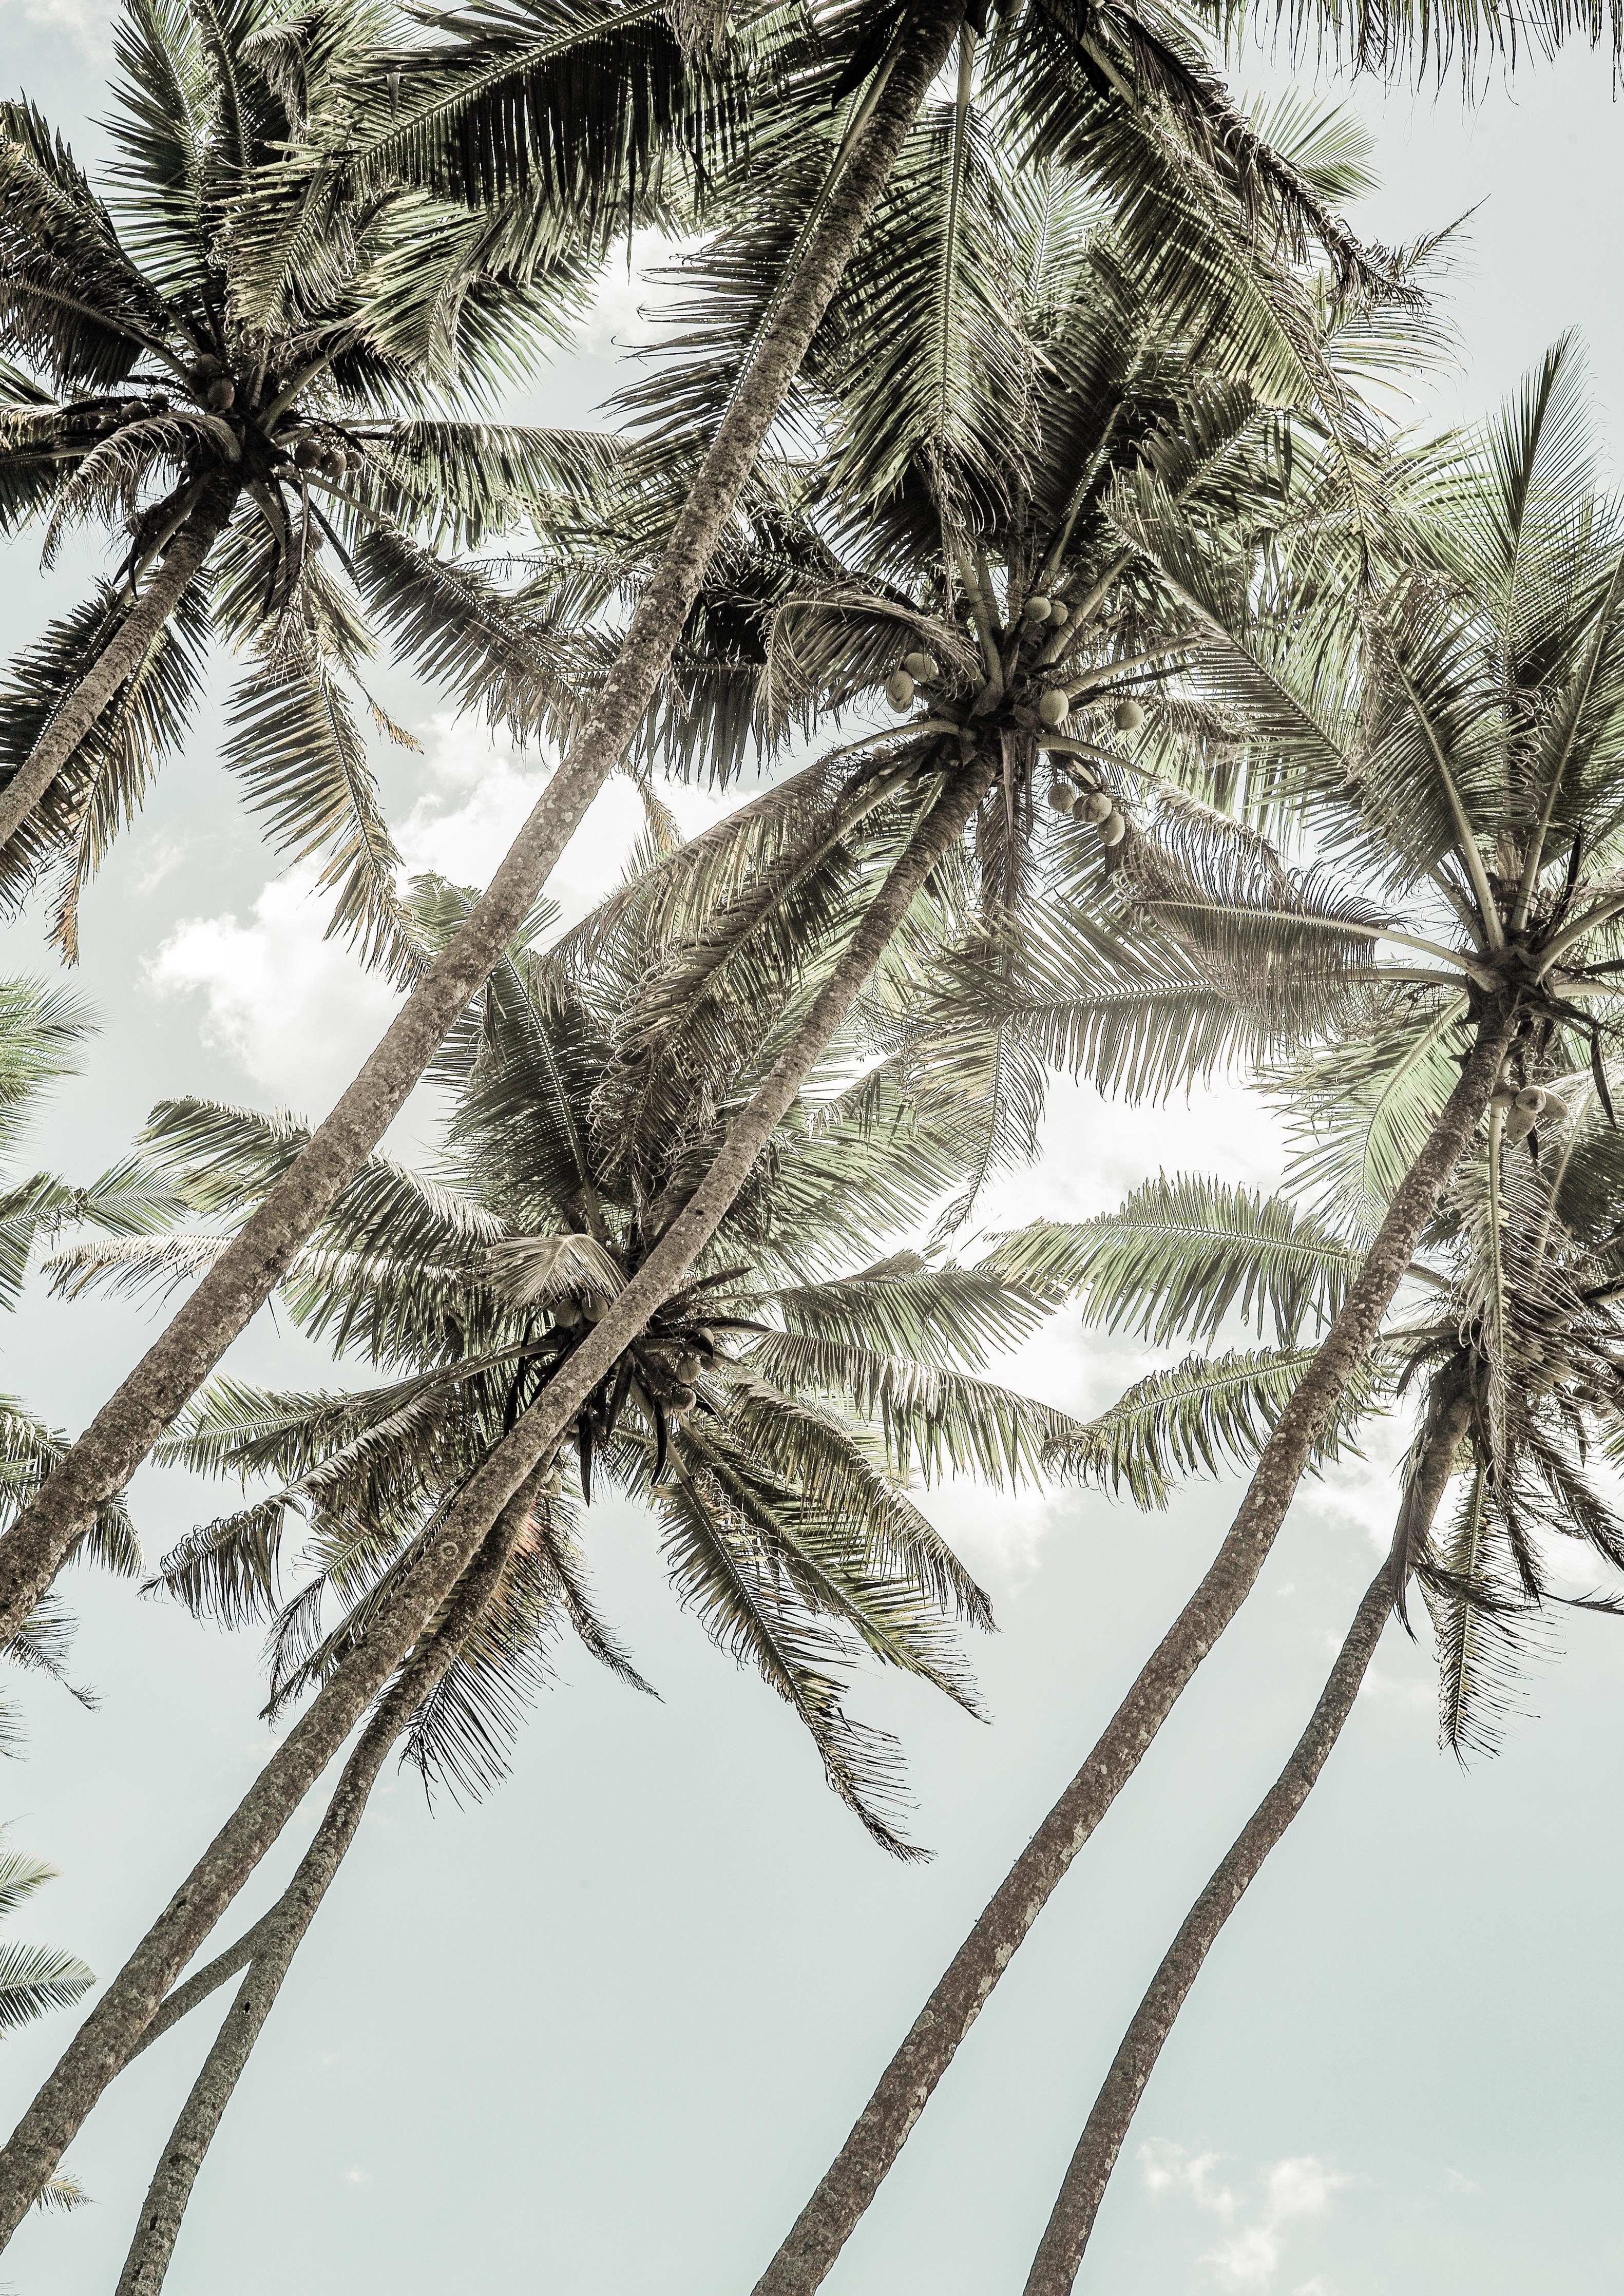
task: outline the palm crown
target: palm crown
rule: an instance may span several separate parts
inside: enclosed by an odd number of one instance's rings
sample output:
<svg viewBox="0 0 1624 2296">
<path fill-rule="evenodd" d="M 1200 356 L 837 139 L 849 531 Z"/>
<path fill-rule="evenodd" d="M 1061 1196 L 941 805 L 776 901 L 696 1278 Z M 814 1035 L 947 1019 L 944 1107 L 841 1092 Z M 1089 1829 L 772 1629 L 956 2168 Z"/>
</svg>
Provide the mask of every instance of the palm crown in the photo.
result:
<svg viewBox="0 0 1624 2296">
<path fill-rule="evenodd" d="M 603 1478 L 657 1507 L 674 1587 L 716 1637 L 787 1697 L 817 1742 L 830 1781 L 887 1847 L 900 1849 L 890 1743 L 847 1718 L 840 1677 L 860 1649 L 970 1701 L 945 1632 L 945 1612 L 988 1624 L 987 1602 L 906 1492 L 906 1476 L 968 1469 L 999 1482 L 1034 1473 L 1075 1424 L 978 1376 L 985 1354 L 1030 1332 L 1046 1310 L 1044 1289 L 901 1252 L 861 1264 L 952 1183 L 964 1147 L 955 1115 L 918 1111 L 883 1067 L 852 1078 L 847 1050 L 836 1047 L 819 1090 L 800 1103 L 690 1280 L 621 1357 L 575 1422 L 570 1489 L 587 1501 Z M 375 1159 L 288 1276 L 283 1294 L 304 1327 L 393 1374 L 384 1386 L 339 1394 L 270 1395 L 223 1381 L 194 1406 L 167 1456 L 214 1471 L 282 1479 L 273 1493 L 195 1533 L 165 1560 L 163 1579 L 190 1604 L 233 1621 L 276 1610 L 274 1699 L 324 1674 L 360 1629 L 411 1547 L 649 1248 L 728 1108 L 775 1057 L 772 1034 L 682 1072 L 650 1070 L 645 1039 L 661 995 L 659 880 L 591 936 L 589 965 L 520 945 L 442 1054 L 439 1074 L 455 1091 L 442 1175 L 432 1183 Z M 619 1671 L 632 1670 L 590 1604 L 561 1458 L 549 1496 L 480 1632 L 418 1720 L 412 1744 L 423 1766 L 475 1784 L 496 1764 L 503 1722 L 566 1620 Z M 293 1122 L 187 1102 L 158 1111 L 149 1139 L 200 1203 L 222 1211 L 250 1206 L 302 1137 Z M 215 1246 L 189 1236 L 67 1255 L 62 1280 L 144 1279 L 195 1267 Z M 299 1510 L 310 1517 L 307 1583 L 278 1610 L 284 1524 Z M 418 903 L 431 936 L 454 930 L 464 901 L 442 887 Z"/>
</svg>

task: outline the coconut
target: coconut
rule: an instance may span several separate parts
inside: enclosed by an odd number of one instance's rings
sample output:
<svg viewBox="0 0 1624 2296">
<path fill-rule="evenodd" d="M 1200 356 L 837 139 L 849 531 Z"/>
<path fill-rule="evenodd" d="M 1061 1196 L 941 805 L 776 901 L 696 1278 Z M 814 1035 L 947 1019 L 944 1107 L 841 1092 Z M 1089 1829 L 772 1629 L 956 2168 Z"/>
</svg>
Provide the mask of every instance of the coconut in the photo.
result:
<svg viewBox="0 0 1624 2296">
<path fill-rule="evenodd" d="M 897 671 L 887 680 L 885 690 L 886 698 L 893 709 L 899 712 L 907 710 L 913 703 L 915 693 L 915 680 L 907 670 L 904 668 Z"/>
<path fill-rule="evenodd" d="M 224 363 L 213 354 L 205 354 L 197 359 L 189 371 L 189 379 L 194 387 L 201 391 L 210 381 L 224 374 Z"/>
<path fill-rule="evenodd" d="M 1078 804 L 1079 792 L 1069 780 L 1061 779 L 1054 782 L 1047 791 L 1047 802 L 1058 814 L 1070 815 L 1073 813 Z"/>
<path fill-rule="evenodd" d="M 1515 1102 L 1516 1107 L 1537 1118 L 1545 1111 L 1552 1096 L 1538 1086 L 1530 1086 L 1517 1093 Z"/>
<path fill-rule="evenodd" d="M 233 406 L 235 398 L 235 384 L 229 376 L 221 376 L 209 384 L 204 395 L 209 407 L 217 412 L 226 412 Z"/>
<path fill-rule="evenodd" d="M 1052 626 L 1059 627 L 1069 619 L 1070 609 L 1065 601 L 1061 599 L 1054 599 L 1050 602 L 1049 621 Z"/>
<path fill-rule="evenodd" d="M 352 447 L 347 452 L 344 458 L 347 471 L 352 474 L 360 473 L 365 468 L 365 458 L 362 451 L 358 448 Z"/>
<path fill-rule="evenodd" d="M 1125 816 L 1113 808 L 1100 829 L 1103 843 L 1109 848 L 1113 848 L 1121 842 L 1127 832 L 1128 824 Z"/>
<path fill-rule="evenodd" d="M 1038 701 L 1038 714 L 1042 725 L 1050 727 L 1057 727 L 1065 720 L 1070 710 L 1070 697 L 1064 688 L 1049 686 L 1042 691 Z"/>
<path fill-rule="evenodd" d="M 581 1301 L 582 1312 L 586 1321 L 595 1324 L 601 1320 L 606 1311 L 608 1301 L 599 1295 L 588 1295 Z"/>
<path fill-rule="evenodd" d="M 1505 1120 L 1503 1137 L 1509 1143 L 1515 1143 L 1526 1138 L 1533 1129 L 1537 1119 L 1535 1112 L 1516 1105 L 1512 1109 Z"/>
<path fill-rule="evenodd" d="M 308 471 L 316 468 L 323 460 L 323 450 L 317 442 L 308 438 L 299 442 L 294 450 L 293 460 L 298 468 Z"/>
<path fill-rule="evenodd" d="M 1144 723 L 1144 712 L 1141 704 L 1134 699 L 1125 698 L 1118 702 L 1113 713 L 1113 722 L 1118 730 L 1124 733 L 1133 733 Z"/>
<path fill-rule="evenodd" d="M 692 1385 L 684 1384 L 673 1387 L 667 1402 L 667 1410 L 671 1416 L 677 1417 L 685 1415 L 693 1409 L 697 1400 L 696 1391 Z"/>
<path fill-rule="evenodd" d="M 581 1320 L 581 1312 L 578 1303 L 572 1298 L 567 1296 L 558 1300 L 554 1308 L 554 1322 L 556 1326 L 566 1329 L 573 1327 Z"/>
<path fill-rule="evenodd" d="M 676 1376 L 681 1382 L 691 1384 L 699 1378 L 703 1369 L 702 1359 L 697 1353 L 688 1352 L 679 1357 L 675 1365 Z"/>
<path fill-rule="evenodd" d="M 1516 1091 L 1511 1086 L 1501 1086 L 1492 1093 L 1488 1104 L 1490 1111 L 1497 1110 L 1504 1113 L 1515 1103 Z"/>
<path fill-rule="evenodd" d="M 1106 822 L 1115 810 L 1114 802 L 1108 793 L 1097 790 L 1091 792 L 1082 800 L 1078 808 L 1087 821 L 1096 825 Z"/>
<path fill-rule="evenodd" d="M 1052 603 L 1048 597 L 1036 593 L 1027 596 L 1022 610 L 1023 617 L 1027 621 L 1035 625 L 1041 624 L 1050 619 L 1053 611 Z"/>
<path fill-rule="evenodd" d="M 904 657 L 903 668 L 915 681 L 923 683 L 933 680 L 939 674 L 938 664 L 931 655 L 923 651 L 914 651 Z"/>
<path fill-rule="evenodd" d="M 320 465 L 324 475 L 332 480 L 340 480 L 346 474 L 348 467 L 348 456 L 342 449 L 335 449 L 324 454 Z"/>
</svg>

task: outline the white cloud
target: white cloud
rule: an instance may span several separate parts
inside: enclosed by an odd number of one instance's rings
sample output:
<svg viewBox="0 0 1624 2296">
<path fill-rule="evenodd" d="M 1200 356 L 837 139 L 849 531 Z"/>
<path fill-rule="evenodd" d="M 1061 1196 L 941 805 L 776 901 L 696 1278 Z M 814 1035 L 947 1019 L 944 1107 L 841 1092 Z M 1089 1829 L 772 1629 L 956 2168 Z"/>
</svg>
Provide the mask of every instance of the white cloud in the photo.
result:
<svg viewBox="0 0 1624 2296">
<path fill-rule="evenodd" d="M 263 1095 L 303 1114 L 318 1115 L 326 1110 L 386 1025 L 398 999 L 382 977 L 367 973 L 342 942 L 323 939 L 331 910 L 314 892 L 316 869 L 310 865 L 291 870 L 264 885 L 246 921 L 234 912 L 180 919 L 144 969 L 146 992 L 163 1000 L 195 996 L 204 999 L 199 1033 L 205 1045 L 227 1055 Z"/>
<path fill-rule="evenodd" d="M 1225 2235 L 1198 2257 L 1220 2289 L 1232 2292 L 1268 2289 L 1281 2267 L 1291 2226 L 1324 2213 L 1335 2193 L 1352 2182 L 1312 2155 L 1292 2156 L 1275 2162 L 1262 2174 L 1261 2190 L 1249 2202 L 1217 2176 L 1220 2156 L 1211 2152 L 1194 2154 L 1167 2140 L 1156 2139 L 1140 2146 L 1138 2156 L 1144 2189 L 1158 2199 L 1177 2194 L 1225 2226 Z M 1300 2285 L 1294 2296 L 1332 2296 L 1328 2283 L 1319 2276 Z"/>
<path fill-rule="evenodd" d="M 111 12 L 103 0 L 25 0 L 23 13 L 29 23 L 68 34 L 99 59 L 109 48 Z"/>
</svg>

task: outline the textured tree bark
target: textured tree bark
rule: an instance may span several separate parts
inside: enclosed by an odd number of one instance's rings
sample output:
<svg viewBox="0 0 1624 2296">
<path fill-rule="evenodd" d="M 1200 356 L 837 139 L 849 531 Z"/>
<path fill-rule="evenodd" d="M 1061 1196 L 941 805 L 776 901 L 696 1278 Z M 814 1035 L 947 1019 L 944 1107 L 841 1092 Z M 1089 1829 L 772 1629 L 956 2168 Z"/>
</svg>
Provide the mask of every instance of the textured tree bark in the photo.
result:
<svg viewBox="0 0 1624 2296">
<path fill-rule="evenodd" d="M 457 1587 L 447 1620 L 415 1652 L 375 1710 L 347 1762 L 324 1819 L 286 1890 L 259 1925 L 246 1978 L 223 2021 L 155 2170 L 117 2287 L 116 2296 L 155 2296 L 163 2285 L 187 2203 L 210 2144 L 294 1956 L 358 1828 L 368 1798 L 390 1749 L 447 1669 L 496 1589 L 509 1557 L 535 1507 L 537 1469 L 504 1510 L 479 1557 Z"/>
<path fill-rule="evenodd" d="M 1025 2296 L 1069 2296 L 1131 2121 L 1174 2022 L 1223 1926 L 1305 1802 L 1350 1714 L 1392 1606 L 1411 1540 L 1431 1525 L 1470 1417 L 1470 1403 L 1464 1396 L 1452 1399 L 1432 1426 L 1409 1491 L 1392 1551 L 1365 1595 L 1316 1707 L 1292 1756 L 1187 1915 L 1134 2016 L 1089 2115 L 1025 2284 Z"/>
<path fill-rule="evenodd" d="M 488 977 L 639 725 L 759 448 L 881 193 L 929 86 L 948 54 L 964 0 L 920 0 L 915 27 L 806 246 L 771 325 L 725 417 L 609 673 L 596 708 L 545 789 L 463 930 L 424 974 L 365 1064 L 291 1166 L 0 1541 L 0 1643 L 13 1637 L 103 1501 L 126 1483 L 148 1450 L 272 1291 L 294 1256 L 389 1128 L 451 1025 Z"/>
<path fill-rule="evenodd" d="M 833 2162 L 758 2283 L 754 2296 L 807 2296 L 818 2288 L 870 2203 L 962 2041 L 1050 1897 L 1136 1767 L 1193 1675 L 1255 1583 L 1308 1464 L 1316 1439 L 1369 1354 L 1380 1324 L 1450 1174 L 1480 1123 L 1513 1029 L 1512 1013 L 1497 1008 L 1483 1018 L 1462 1075 L 1424 1147 L 1401 1185 L 1343 1307 L 1269 1437 L 1234 1522 L 1207 1573 L 1137 1677 L 1101 1737 L 994 1895 L 897 2052 Z"/>
<path fill-rule="evenodd" d="M 46 727 L 27 760 L 0 793 L 0 850 L 4 848 L 70 760 L 78 746 L 143 660 L 168 622 L 230 519 L 240 488 L 234 477 L 223 474 L 209 487 L 175 535 L 134 606 L 124 615 L 100 655 Z"/>
<path fill-rule="evenodd" d="M 648 1317 L 677 1289 L 693 1258 L 716 1230 L 760 1152 L 843 1019 L 930 873 L 959 838 L 994 775 L 991 763 L 979 759 L 942 792 L 868 906 L 846 954 L 816 996 L 779 1062 L 729 1128 L 710 1169 L 638 1272 L 462 1490 L 358 1644 L 315 1700 L 92 2011 L 0 2152 L 0 2246 L 8 2241 L 104 2088 L 128 2061 L 163 1997 L 468 1564 L 488 1527 L 537 1464 L 551 1456 L 578 1410 Z"/>
</svg>

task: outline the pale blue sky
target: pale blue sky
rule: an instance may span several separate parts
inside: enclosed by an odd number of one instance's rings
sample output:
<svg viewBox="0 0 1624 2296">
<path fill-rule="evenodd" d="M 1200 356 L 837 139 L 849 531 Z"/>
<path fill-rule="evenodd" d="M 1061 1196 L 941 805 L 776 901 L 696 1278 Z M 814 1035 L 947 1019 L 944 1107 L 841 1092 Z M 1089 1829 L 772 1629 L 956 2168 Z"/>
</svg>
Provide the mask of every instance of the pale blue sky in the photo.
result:
<svg viewBox="0 0 1624 2296">
<path fill-rule="evenodd" d="M 906 1735 L 931 1866 L 890 1865 L 828 1793 L 786 1710 L 675 1611 L 643 1520 L 613 1506 L 595 1516 L 591 1558 L 603 1598 L 663 1702 L 639 1700 L 574 1656 L 525 1729 L 513 1777 L 481 1808 L 427 1813 L 409 1780 L 387 1785 L 286 1988 L 203 2177 L 168 2284 L 174 2295 L 398 2296 L 743 2296 L 942 1963 L 1201 1570 L 1232 1495 L 1206 1486 L 1151 1520 L 1091 1497 L 1014 1504 L 960 1489 L 932 1505 L 996 1595 L 1002 1631 L 975 1652 L 993 1726 L 875 1679 L 863 1710 Z M 1624 2287 L 1617 2067 L 1624 2036 L 1613 1948 L 1624 1869 L 1614 1773 L 1624 1705 L 1616 1624 L 1579 1620 L 1501 1759 L 1465 1777 L 1435 1751 L 1429 1660 L 1393 1636 L 1323 1787 L 1218 1949 L 1148 2094 L 1083 2283 L 1137 2296 L 1552 2296 Z M 1390 1444 L 1300 1502 L 1262 1584 L 1009 1974 L 829 2287 L 834 2296 L 1015 2296 L 1059 2175 L 1117 2036 L 1184 1908 L 1289 1747 L 1364 1581 L 1391 1501 Z M 106 1030 L 38 1133 L 39 1156 L 81 1174 L 111 1160 L 157 1095 L 179 1088 L 319 1109 L 374 1034 L 384 1001 L 320 936 L 320 912 L 272 867 L 223 786 L 209 718 L 86 903 L 82 987 Z M 78 1949 L 108 1975 L 265 1757 L 254 1649 L 86 1576 L 77 1672 L 103 1693 L 96 1715 L 29 1686 L 30 1755 L 0 1776 L 0 1811 L 64 1876 L 13 1928 Z M 1455 283 L 1464 364 L 1431 402 L 1444 417 L 1483 405 L 1570 324 L 1587 337 L 1604 434 L 1624 422 L 1624 341 L 1615 279 L 1620 141 L 1605 64 L 1575 56 L 1484 101 L 1354 98 L 1381 135 L 1372 232 L 1407 239 L 1480 205 Z M 30 2296 L 109 2296 L 144 2180 L 204 2046 L 196 2025 L 168 2037 L 107 2099 L 71 2154 L 95 2206 L 21 2234 L 0 2276 Z M 1267 1177 L 1277 1152 L 1264 1116 L 1232 1093 L 1152 1117 L 1058 1093 L 1044 1171 L 1005 1192 L 1010 1210 L 1094 1209 L 1164 1161 Z M 429 742 L 390 783 L 410 857 L 470 875 L 489 866 L 524 803 L 527 772 L 406 693 L 397 702 Z M 135 1311 L 32 1302 L 0 1332 L 0 1383 L 77 1425 L 143 1343 Z M 0 1 L 6 70 L 78 139 L 98 101 L 100 10 Z M 1021 1369 L 1072 1409 L 1100 1403 L 1143 1359 L 1057 1332 Z M 577 420 L 612 373 L 612 334 L 636 298 L 619 291 L 592 349 L 537 388 L 545 419 Z M 135 1496 L 152 1552 L 218 1507 L 216 1494 L 148 1472 Z M 0 2044 L 0 2115 L 10 2120 L 67 2035 L 61 2018 Z M 4 560 L 6 637 L 34 630 L 74 570 L 42 579 L 26 542 Z M 573 904 L 614 872 L 632 815 L 611 798 L 566 869 Z M 321 1376 L 314 1355 L 263 1324 L 240 1350 L 245 1369 Z M 8 968 L 49 969 L 35 920 L 4 936 Z M 291 1841 L 242 1910 L 251 1917 L 298 1853 Z"/>
</svg>

